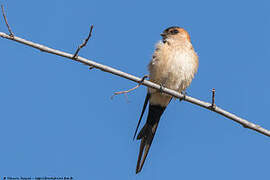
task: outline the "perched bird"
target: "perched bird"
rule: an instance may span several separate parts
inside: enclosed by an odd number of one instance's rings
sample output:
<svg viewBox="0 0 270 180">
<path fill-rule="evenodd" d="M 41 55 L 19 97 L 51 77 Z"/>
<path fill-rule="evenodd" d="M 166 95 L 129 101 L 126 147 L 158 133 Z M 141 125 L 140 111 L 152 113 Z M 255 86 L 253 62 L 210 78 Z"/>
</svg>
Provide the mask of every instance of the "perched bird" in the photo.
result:
<svg viewBox="0 0 270 180">
<path fill-rule="evenodd" d="M 162 41 L 158 42 L 154 53 L 151 61 L 148 66 L 149 73 L 149 80 L 162 86 L 179 92 L 183 92 L 190 84 L 193 78 L 197 71 L 198 67 L 198 57 L 194 50 L 190 40 L 190 37 L 187 31 L 182 28 L 175 26 L 166 29 L 161 33 Z M 147 96 L 146 96 L 142 112 L 135 132 L 134 137 L 136 136 L 138 128 L 146 107 L 149 100 L 149 110 L 147 119 L 145 124 L 138 134 L 137 139 L 141 141 L 140 144 L 140 149 L 136 169 L 136 173 L 140 172 L 143 166 L 148 153 L 152 142 L 161 116 L 172 98 L 171 96 L 166 94 L 159 90 L 148 88 Z"/>
</svg>

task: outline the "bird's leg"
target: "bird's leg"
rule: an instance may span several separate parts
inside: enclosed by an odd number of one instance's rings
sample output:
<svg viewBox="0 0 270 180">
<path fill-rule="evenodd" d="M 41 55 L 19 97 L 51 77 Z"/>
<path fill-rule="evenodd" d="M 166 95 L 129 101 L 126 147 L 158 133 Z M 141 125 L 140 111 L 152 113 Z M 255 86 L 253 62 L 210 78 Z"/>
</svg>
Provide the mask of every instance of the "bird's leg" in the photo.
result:
<svg viewBox="0 0 270 180">
<path fill-rule="evenodd" d="M 180 93 L 184 96 L 183 97 L 178 99 L 181 101 L 185 99 L 187 94 L 186 90 L 184 90 Z"/>
</svg>

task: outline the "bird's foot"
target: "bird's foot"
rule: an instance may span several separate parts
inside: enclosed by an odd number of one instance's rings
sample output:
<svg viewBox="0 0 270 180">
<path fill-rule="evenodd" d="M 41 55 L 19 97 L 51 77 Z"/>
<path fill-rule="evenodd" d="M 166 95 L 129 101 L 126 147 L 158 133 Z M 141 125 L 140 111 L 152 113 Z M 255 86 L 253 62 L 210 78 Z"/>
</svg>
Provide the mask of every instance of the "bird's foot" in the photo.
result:
<svg viewBox="0 0 270 180">
<path fill-rule="evenodd" d="M 181 101 L 184 100 L 186 98 L 187 92 L 185 90 L 180 93 L 184 96 L 183 97 L 178 99 Z"/>
<path fill-rule="evenodd" d="M 159 90 L 161 94 L 164 92 L 164 85 L 162 84 L 160 84 L 160 89 Z"/>
</svg>

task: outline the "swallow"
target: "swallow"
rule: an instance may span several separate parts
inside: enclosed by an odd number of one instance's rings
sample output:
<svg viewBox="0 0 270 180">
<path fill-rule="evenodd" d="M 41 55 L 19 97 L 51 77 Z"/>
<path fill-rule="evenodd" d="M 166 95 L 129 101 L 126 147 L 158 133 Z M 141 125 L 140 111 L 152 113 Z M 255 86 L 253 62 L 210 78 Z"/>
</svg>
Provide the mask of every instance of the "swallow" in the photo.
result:
<svg viewBox="0 0 270 180">
<path fill-rule="evenodd" d="M 188 32 L 182 28 L 177 26 L 173 26 L 166 29 L 161 33 L 162 39 L 157 44 L 151 60 L 148 66 L 149 74 L 149 80 L 164 87 L 180 92 L 180 93 L 186 90 L 189 85 L 197 72 L 198 68 L 198 57 L 192 45 Z M 158 126 L 161 117 L 172 98 L 171 96 L 161 92 L 163 91 L 150 88 L 148 88 L 142 111 L 135 131 L 133 139 L 135 139 L 138 129 L 146 108 L 149 102 L 149 107 L 147 119 L 145 124 L 140 131 L 137 136 L 137 140 L 140 140 L 140 145 L 139 152 L 136 169 L 136 174 L 140 172 L 144 164 L 150 148 Z"/>
</svg>

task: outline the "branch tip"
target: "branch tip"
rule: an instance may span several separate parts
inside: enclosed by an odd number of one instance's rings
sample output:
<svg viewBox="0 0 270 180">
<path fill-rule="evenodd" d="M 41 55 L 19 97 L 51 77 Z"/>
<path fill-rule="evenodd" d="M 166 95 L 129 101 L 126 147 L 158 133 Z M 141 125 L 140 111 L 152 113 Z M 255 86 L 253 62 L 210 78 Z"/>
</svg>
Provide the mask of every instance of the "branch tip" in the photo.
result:
<svg viewBox="0 0 270 180">
<path fill-rule="evenodd" d="M 213 88 L 212 91 L 212 101 L 211 108 L 214 109 L 215 109 L 216 105 L 215 104 L 215 88 Z"/>
</svg>

